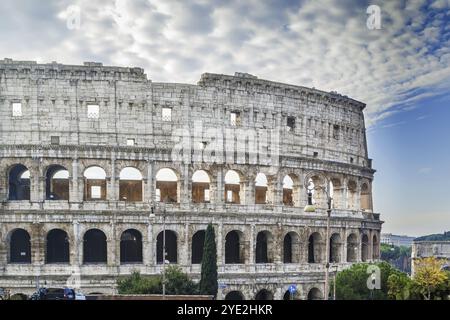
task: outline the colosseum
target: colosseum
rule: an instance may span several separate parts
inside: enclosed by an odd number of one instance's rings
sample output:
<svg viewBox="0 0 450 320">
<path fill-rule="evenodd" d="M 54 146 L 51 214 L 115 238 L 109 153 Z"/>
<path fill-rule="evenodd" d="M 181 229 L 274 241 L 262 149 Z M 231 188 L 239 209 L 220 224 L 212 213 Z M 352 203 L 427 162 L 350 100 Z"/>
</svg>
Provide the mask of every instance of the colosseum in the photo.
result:
<svg viewBox="0 0 450 320">
<path fill-rule="evenodd" d="M 363 111 L 366 105 L 337 93 L 263 80 L 246 73 L 228 75 L 203 73 L 197 85 L 150 81 L 142 68 L 104 66 L 100 63 L 87 62 L 82 65 L 45 64 L 4 59 L 0 64 L 0 285 L 14 293 L 32 294 L 38 286 L 73 286 L 85 293 L 117 293 L 117 278 L 137 270 L 142 274 L 161 274 L 163 266 L 163 230 L 165 230 L 166 262 L 178 265 L 194 279 L 199 279 L 205 229 L 208 223 L 213 223 L 216 233 L 219 279 L 218 299 L 284 299 L 290 284 L 297 285 L 297 299 L 318 299 L 324 296 L 326 261 L 330 261 L 330 275 L 356 262 L 378 260 L 381 219 L 372 206 L 372 182 L 375 171 L 368 155 Z M 327 209 L 330 204 L 332 208 L 328 221 Z"/>
</svg>

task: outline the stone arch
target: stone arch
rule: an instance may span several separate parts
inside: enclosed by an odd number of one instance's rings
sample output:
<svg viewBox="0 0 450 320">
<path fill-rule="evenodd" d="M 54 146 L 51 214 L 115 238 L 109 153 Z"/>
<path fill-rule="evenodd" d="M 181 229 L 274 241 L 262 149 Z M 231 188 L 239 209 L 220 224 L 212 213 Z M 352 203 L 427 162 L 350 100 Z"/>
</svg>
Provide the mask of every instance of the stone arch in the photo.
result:
<svg viewBox="0 0 450 320">
<path fill-rule="evenodd" d="M 107 185 L 106 180 L 106 171 L 101 167 L 97 165 L 93 165 L 86 168 L 83 173 L 85 185 L 84 192 L 84 201 L 106 200 Z"/>
<path fill-rule="evenodd" d="M 255 296 L 255 300 L 273 300 L 274 298 L 273 293 L 270 291 L 266 289 L 262 289 L 258 291 Z"/>
<path fill-rule="evenodd" d="M 377 260 L 379 259 L 379 255 L 380 249 L 378 237 L 375 233 L 372 238 L 372 258 L 373 260 Z"/>
<path fill-rule="evenodd" d="M 205 230 L 198 230 L 192 237 L 191 259 L 191 264 L 200 264 L 202 261 L 204 245 L 205 237 Z"/>
<path fill-rule="evenodd" d="M 142 244 L 142 236 L 141 232 L 135 229 L 128 229 L 121 233 L 120 244 L 120 260 L 121 264 L 130 263 L 143 263 Z"/>
<path fill-rule="evenodd" d="M 176 232 L 172 230 L 165 230 L 165 244 L 166 260 L 170 263 L 177 263 L 178 259 L 177 236 Z M 157 236 L 157 263 L 162 265 L 163 261 L 164 231 L 161 231 Z"/>
<path fill-rule="evenodd" d="M 286 263 L 299 263 L 300 261 L 299 253 L 300 245 L 300 238 L 299 236 L 296 232 L 292 231 L 285 234 L 283 241 L 283 262 Z"/>
<path fill-rule="evenodd" d="M 244 201 L 243 197 L 245 188 L 245 181 L 243 181 L 242 174 L 238 171 L 233 169 L 229 169 L 226 173 L 224 177 L 225 188 L 224 189 L 225 193 L 224 195 L 226 203 L 239 204 Z"/>
<path fill-rule="evenodd" d="M 309 236 L 308 243 L 308 263 L 318 263 L 322 262 L 323 258 L 322 247 L 322 237 L 319 232 L 314 232 Z"/>
<path fill-rule="evenodd" d="M 358 185 L 356 181 L 352 179 L 349 179 L 347 183 L 348 192 L 347 195 L 347 209 L 354 210 L 356 209 L 357 193 L 357 191 Z"/>
<path fill-rule="evenodd" d="M 156 202 L 173 203 L 178 203 L 180 198 L 180 192 L 179 173 L 175 170 L 171 168 L 165 167 L 158 170 L 156 174 Z"/>
<path fill-rule="evenodd" d="M 241 264 L 245 263 L 244 236 L 243 232 L 237 230 L 233 230 L 228 232 L 225 238 L 225 264 Z"/>
<path fill-rule="evenodd" d="M 210 202 L 210 189 L 211 179 L 210 174 L 205 170 L 201 169 L 195 171 L 192 176 L 192 203 L 206 203 Z"/>
<path fill-rule="evenodd" d="M 134 167 L 128 167 L 123 168 L 120 172 L 119 177 L 119 200 L 121 201 L 134 202 L 138 202 L 143 200 L 143 178 L 142 174 L 140 170 Z"/>
<path fill-rule="evenodd" d="M 255 259 L 255 263 L 272 263 L 273 261 L 273 238 L 272 234 L 268 231 L 259 231 L 256 238 Z"/>
<path fill-rule="evenodd" d="M 30 264 L 31 262 L 31 239 L 29 233 L 24 229 L 18 228 L 11 231 L 8 236 L 9 250 L 9 263 L 13 263 Z"/>
<path fill-rule="evenodd" d="M 371 195 L 370 184 L 367 182 L 363 182 L 361 186 L 360 206 L 362 210 L 369 211 L 371 212 L 373 210 L 372 205 L 372 199 Z"/>
<path fill-rule="evenodd" d="M 58 164 L 53 164 L 48 166 L 45 174 L 46 178 L 46 184 L 45 188 L 46 194 L 46 200 L 69 200 L 69 178 L 70 174 L 66 167 Z"/>
<path fill-rule="evenodd" d="M 313 205 L 321 208 L 325 207 L 327 199 L 326 198 L 326 194 L 323 188 L 327 180 L 326 176 L 321 172 L 312 171 L 307 173 L 305 177 L 304 184 L 308 188 L 305 188 L 307 196 L 308 201 L 308 205 Z"/>
<path fill-rule="evenodd" d="M 225 296 L 225 300 L 234 300 L 236 301 L 241 300 L 245 300 L 244 295 L 239 291 L 235 290 L 228 292 Z"/>
<path fill-rule="evenodd" d="M 267 177 L 264 173 L 260 172 L 256 175 L 255 182 L 255 204 L 264 204 L 268 203 L 268 181 Z"/>
<path fill-rule="evenodd" d="M 8 173 L 8 180 L 9 184 L 8 195 L 8 200 L 30 200 L 30 180 L 31 178 L 29 169 L 25 165 L 21 164 L 15 164 L 9 168 Z"/>
<path fill-rule="evenodd" d="M 299 193 L 298 192 L 298 178 L 294 175 L 290 174 L 286 174 L 283 178 L 282 184 L 282 188 L 283 192 L 282 197 L 283 205 L 288 206 L 298 206 L 298 203 L 295 203 L 299 200 L 294 196 Z"/>
<path fill-rule="evenodd" d="M 89 229 L 84 233 L 83 240 L 83 264 L 98 264 L 107 263 L 107 238 L 105 234 L 102 230 L 98 229 Z"/>
<path fill-rule="evenodd" d="M 341 262 L 341 252 L 342 244 L 341 237 L 339 233 L 333 233 L 330 238 L 330 244 L 329 261 L 332 263 L 337 263 Z"/>
<path fill-rule="evenodd" d="M 368 261 L 369 257 L 369 237 L 366 235 L 368 234 L 363 234 L 361 238 L 361 260 L 364 262 Z"/>
<path fill-rule="evenodd" d="M 61 229 L 52 229 L 47 233 L 46 240 L 46 245 L 45 260 L 47 264 L 60 263 L 70 263 L 70 243 L 69 238 L 67 232 Z"/>
<path fill-rule="evenodd" d="M 323 299 L 323 295 L 320 289 L 314 287 L 309 290 L 307 298 L 309 300 L 319 300 Z"/>
<path fill-rule="evenodd" d="M 357 261 L 358 241 L 356 234 L 352 233 L 347 237 L 347 262 L 355 262 Z"/>
</svg>

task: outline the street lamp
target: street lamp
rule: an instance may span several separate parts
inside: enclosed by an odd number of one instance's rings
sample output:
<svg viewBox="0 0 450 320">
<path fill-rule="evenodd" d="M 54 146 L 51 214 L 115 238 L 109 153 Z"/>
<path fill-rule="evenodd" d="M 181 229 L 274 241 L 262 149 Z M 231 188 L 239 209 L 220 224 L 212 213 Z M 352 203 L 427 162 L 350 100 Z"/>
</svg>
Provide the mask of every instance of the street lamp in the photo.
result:
<svg viewBox="0 0 450 320">
<path fill-rule="evenodd" d="M 338 264 L 337 266 L 336 264 L 332 266 L 334 274 L 333 285 L 333 300 L 336 300 L 336 279 L 338 268 Z"/>
<path fill-rule="evenodd" d="M 164 202 L 163 215 L 163 261 L 162 284 L 162 290 L 163 300 L 165 300 L 166 287 L 165 274 L 166 254 L 166 229 L 165 225 L 166 217 L 166 213 L 165 200 L 168 198 L 165 198 L 163 204 Z M 151 213 L 150 217 L 155 217 L 154 211 L 154 207 L 152 205 L 151 209 Z"/>
<path fill-rule="evenodd" d="M 321 176 L 327 185 L 315 186 L 311 178 L 305 181 L 306 185 L 305 186 L 308 191 L 308 203 L 304 211 L 307 212 L 314 212 L 315 208 L 312 203 L 312 191 L 315 189 L 323 190 L 325 192 L 327 199 L 327 206 L 328 204 L 327 213 L 326 239 L 325 272 L 325 277 L 324 300 L 328 300 L 329 288 L 329 283 L 328 285 L 329 277 L 329 269 L 330 265 L 329 261 L 330 241 L 330 223 L 332 207 L 332 199 L 331 195 L 332 191 L 332 187 L 331 180 L 322 175 Z"/>
</svg>

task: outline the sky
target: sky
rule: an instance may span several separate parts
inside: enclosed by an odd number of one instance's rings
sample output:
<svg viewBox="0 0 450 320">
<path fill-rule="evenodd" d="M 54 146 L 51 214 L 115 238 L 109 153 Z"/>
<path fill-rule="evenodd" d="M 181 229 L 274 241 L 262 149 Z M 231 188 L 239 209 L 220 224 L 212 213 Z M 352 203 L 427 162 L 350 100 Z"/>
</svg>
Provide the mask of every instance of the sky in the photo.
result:
<svg viewBox="0 0 450 320">
<path fill-rule="evenodd" d="M 200 0 L 196 1 L 150 0 L 62 0 L 58 1 L 2 0 L 0 4 L 0 56 L 20 60 L 32 60 L 44 63 L 55 61 L 68 64 L 80 64 L 85 61 L 95 61 L 110 65 L 143 67 L 152 81 L 196 83 L 204 72 L 232 74 L 237 71 L 253 74 L 260 78 L 338 92 L 368 104 L 365 112 L 370 157 L 374 159 L 373 165 L 377 170 L 374 183 L 374 205 L 384 221 L 383 231 L 416 236 L 450 230 L 450 126 L 446 123 L 450 116 L 450 0 L 372 1 L 348 0 L 325 1 L 263 0 Z M 367 12 L 369 5 L 377 5 L 380 11 L 380 20 L 371 20 L 373 11 Z"/>
</svg>

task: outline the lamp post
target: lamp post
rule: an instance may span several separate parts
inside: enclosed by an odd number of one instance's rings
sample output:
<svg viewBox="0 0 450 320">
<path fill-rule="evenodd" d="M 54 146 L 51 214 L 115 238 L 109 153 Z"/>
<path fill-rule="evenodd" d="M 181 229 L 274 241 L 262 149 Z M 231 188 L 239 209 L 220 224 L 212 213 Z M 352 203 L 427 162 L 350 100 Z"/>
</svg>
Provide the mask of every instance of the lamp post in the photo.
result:
<svg viewBox="0 0 450 320">
<path fill-rule="evenodd" d="M 308 192 L 308 203 L 304 211 L 307 212 L 314 212 L 315 208 L 312 203 L 312 190 L 316 189 L 320 189 L 324 191 L 326 195 L 327 199 L 327 213 L 326 236 L 326 243 L 325 266 L 325 277 L 324 296 L 324 300 L 328 300 L 329 288 L 329 271 L 330 263 L 329 259 L 330 243 L 330 225 L 332 206 L 332 199 L 331 194 L 332 190 L 331 185 L 331 180 L 322 175 L 321 176 L 324 180 L 326 184 L 325 186 L 315 186 L 311 179 L 305 181 Z"/>
<path fill-rule="evenodd" d="M 165 300 L 166 287 L 165 274 L 166 253 L 166 229 L 165 225 L 166 215 L 166 209 L 164 205 L 163 212 L 163 251 L 163 255 L 162 259 L 163 257 L 162 265 L 163 263 L 162 282 L 162 292 L 163 300 Z M 150 218 L 154 218 L 155 216 L 154 212 L 154 208 L 152 205 L 151 210 Z"/>
<path fill-rule="evenodd" d="M 333 300 L 336 300 L 336 279 L 338 267 L 338 265 L 334 264 L 336 265 L 333 265 L 334 276 L 333 283 Z"/>
</svg>

